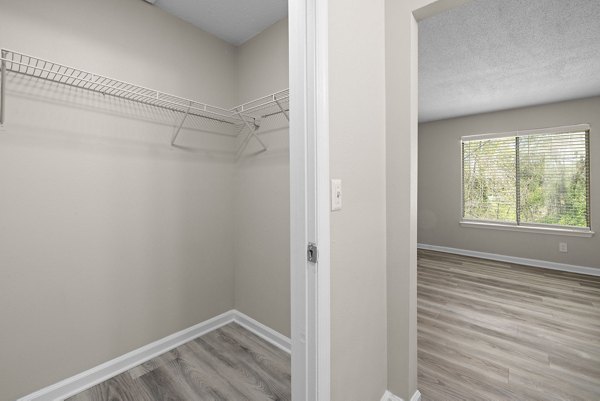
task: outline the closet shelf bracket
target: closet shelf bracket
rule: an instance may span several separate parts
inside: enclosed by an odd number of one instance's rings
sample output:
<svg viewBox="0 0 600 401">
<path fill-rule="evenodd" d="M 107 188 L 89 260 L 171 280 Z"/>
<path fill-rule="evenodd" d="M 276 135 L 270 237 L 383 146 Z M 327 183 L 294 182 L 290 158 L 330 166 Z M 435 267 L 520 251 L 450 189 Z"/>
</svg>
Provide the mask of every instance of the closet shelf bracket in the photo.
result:
<svg viewBox="0 0 600 401">
<path fill-rule="evenodd" d="M 185 121 L 189 115 L 192 105 L 191 101 L 190 104 L 180 122 L 176 130 L 172 136 L 171 141 L 171 146 L 175 146 L 175 142 Z"/>
<path fill-rule="evenodd" d="M 5 115 L 5 103 L 6 97 L 5 99 L 6 76 L 6 60 L 5 62 L 6 51 L 1 49 L 0 61 L 1 59 L 0 66 L 0 126 L 3 126 L 5 121 L 4 119 Z"/>
<path fill-rule="evenodd" d="M 285 117 L 288 122 L 289 122 L 289 115 L 287 111 L 281 104 L 279 100 L 275 98 L 274 100 L 277 105 L 281 111 L 281 112 Z"/>
<path fill-rule="evenodd" d="M 256 119 L 252 127 L 238 109 L 233 110 L 237 116 L 241 119 L 249 131 L 244 139 L 241 144 L 236 153 L 236 159 L 239 159 L 244 151 L 247 147 L 251 139 L 254 138 L 260 144 L 263 149 L 259 152 L 267 151 L 267 148 L 263 141 L 256 135 L 256 131 L 258 127 Z"/>
</svg>

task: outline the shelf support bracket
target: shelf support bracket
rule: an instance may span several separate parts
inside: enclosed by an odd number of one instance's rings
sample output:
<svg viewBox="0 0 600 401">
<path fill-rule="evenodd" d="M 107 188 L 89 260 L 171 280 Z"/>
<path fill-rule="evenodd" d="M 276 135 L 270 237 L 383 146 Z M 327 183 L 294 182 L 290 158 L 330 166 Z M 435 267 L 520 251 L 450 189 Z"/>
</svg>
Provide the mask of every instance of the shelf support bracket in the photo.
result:
<svg viewBox="0 0 600 401">
<path fill-rule="evenodd" d="M 283 108 L 278 99 L 274 98 L 275 102 L 281 111 L 284 115 L 288 122 L 289 122 L 289 115 L 285 109 Z"/>
<path fill-rule="evenodd" d="M 175 142 L 184 123 L 188 116 L 192 106 L 191 101 L 190 104 L 186 112 L 178 126 L 171 139 L 171 146 L 174 146 Z"/>
<path fill-rule="evenodd" d="M 6 79 L 6 61 L 5 59 L 6 55 L 6 51 L 2 50 L 0 54 L 1 61 L 0 64 L 0 126 L 3 126 L 5 121 L 5 103 L 6 99 L 5 95 Z"/>
<path fill-rule="evenodd" d="M 248 128 L 249 132 L 243 141 L 240 147 L 236 153 L 236 159 L 239 159 L 244 151 L 248 145 L 251 138 L 253 137 L 259 142 L 263 149 L 261 152 L 267 151 L 267 148 L 263 141 L 255 133 L 256 129 L 255 127 L 251 127 L 247 120 L 241 115 L 240 111 L 236 109 L 235 112 L 239 118 L 243 121 L 246 127 Z"/>
</svg>

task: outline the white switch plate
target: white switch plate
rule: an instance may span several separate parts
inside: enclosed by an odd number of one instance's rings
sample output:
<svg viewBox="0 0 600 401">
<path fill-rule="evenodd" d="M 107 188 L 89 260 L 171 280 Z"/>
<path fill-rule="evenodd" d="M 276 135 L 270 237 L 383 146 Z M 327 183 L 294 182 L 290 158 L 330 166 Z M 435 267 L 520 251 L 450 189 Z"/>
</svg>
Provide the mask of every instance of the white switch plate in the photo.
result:
<svg viewBox="0 0 600 401">
<path fill-rule="evenodd" d="M 342 209 L 342 183 L 340 179 L 331 179 L 331 211 L 337 211 Z"/>
<path fill-rule="evenodd" d="M 567 243 L 565 242 L 560 242 L 559 245 L 559 251 L 563 253 L 567 253 L 568 252 Z"/>
</svg>

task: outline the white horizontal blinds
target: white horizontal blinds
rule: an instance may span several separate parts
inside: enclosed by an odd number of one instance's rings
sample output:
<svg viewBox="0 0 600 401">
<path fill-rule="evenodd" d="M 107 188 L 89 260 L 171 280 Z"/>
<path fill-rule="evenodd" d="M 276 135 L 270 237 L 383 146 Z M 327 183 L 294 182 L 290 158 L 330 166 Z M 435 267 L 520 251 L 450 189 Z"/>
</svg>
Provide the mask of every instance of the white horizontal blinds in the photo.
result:
<svg viewBox="0 0 600 401">
<path fill-rule="evenodd" d="M 490 138 L 479 136 L 462 137 L 463 171 L 463 218 L 468 219 L 510 223 L 520 225 L 546 225 L 587 229 L 591 228 L 590 198 L 589 131 L 577 131 L 571 128 L 567 131 L 559 132 L 555 129 L 529 131 L 523 134 L 503 135 L 498 134 Z M 575 126 L 582 129 L 586 126 Z"/>
<path fill-rule="evenodd" d="M 589 204 L 589 170 L 588 145 L 588 133 L 584 132 L 543 135 L 529 135 L 520 137 L 519 142 L 518 180 L 520 184 L 519 214 L 521 223 L 529 223 L 581 227 L 590 227 Z"/>
<path fill-rule="evenodd" d="M 570 133 L 587 132 L 591 129 L 589 124 L 580 124 L 574 125 L 557 127 L 537 129 L 522 130 L 509 132 L 497 133 L 491 133 L 472 135 L 464 136 L 461 138 L 463 141 L 482 140 L 511 137 L 521 137 L 531 135 L 538 135 L 561 134 Z"/>
<path fill-rule="evenodd" d="M 509 222 L 516 223 L 516 137 L 506 137 L 492 139 L 463 141 L 463 218 L 470 219 Z"/>
</svg>

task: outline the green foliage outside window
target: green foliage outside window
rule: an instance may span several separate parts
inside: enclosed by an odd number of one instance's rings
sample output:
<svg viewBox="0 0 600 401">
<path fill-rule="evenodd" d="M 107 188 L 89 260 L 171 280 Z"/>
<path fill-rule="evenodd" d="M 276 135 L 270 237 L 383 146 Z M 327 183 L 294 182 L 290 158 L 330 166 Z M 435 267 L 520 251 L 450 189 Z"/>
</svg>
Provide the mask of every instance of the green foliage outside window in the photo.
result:
<svg viewBox="0 0 600 401">
<path fill-rule="evenodd" d="M 539 135 L 530 135 L 463 141 L 463 215 L 465 219 L 522 224 L 542 224 L 585 228 L 590 227 L 589 212 L 589 133 L 585 132 L 574 133 Z"/>
</svg>

